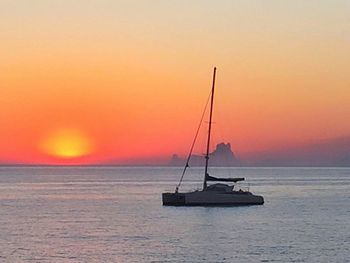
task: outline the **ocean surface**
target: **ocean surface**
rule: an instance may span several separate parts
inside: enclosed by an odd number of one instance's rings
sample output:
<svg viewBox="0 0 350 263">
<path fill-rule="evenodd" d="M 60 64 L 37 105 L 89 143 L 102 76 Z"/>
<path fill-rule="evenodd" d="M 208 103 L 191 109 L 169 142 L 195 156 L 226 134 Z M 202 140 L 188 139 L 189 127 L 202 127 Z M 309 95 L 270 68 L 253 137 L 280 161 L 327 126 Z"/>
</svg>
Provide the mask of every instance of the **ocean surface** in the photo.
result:
<svg viewBox="0 0 350 263">
<path fill-rule="evenodd" d="M 350 168 L 211 168 L 210 173 L 215 176 L 229 176 L 246 177 L 250 184 L 251 192 L 265 196 L 264 206 L 233 207 L 163 207 L 161 203 L 161 193 L 165 191 L 173 191 L 183 168 L 152 167 L 0 167 L 0 262 L 350 262 Z M 203 169 L 192 167 L 185 178 L 183 190 L 201 188 Z"/>
</svg>

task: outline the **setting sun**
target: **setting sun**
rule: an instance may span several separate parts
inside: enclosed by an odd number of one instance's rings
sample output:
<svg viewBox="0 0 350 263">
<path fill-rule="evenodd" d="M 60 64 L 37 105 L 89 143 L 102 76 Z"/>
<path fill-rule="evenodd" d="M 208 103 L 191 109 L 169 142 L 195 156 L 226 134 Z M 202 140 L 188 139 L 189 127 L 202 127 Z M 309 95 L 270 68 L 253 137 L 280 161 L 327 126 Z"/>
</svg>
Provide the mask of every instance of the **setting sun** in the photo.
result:
<svg viewBox="0 0 350 263">
<path fill-rule="evenodd" d="M 75 158 L 85 156 L 91 153 L 93 149 L 91 140 L 83 133 L 81 131 L 72 129 L 62 129 L 51 133 L 48 137 L 44 139 L 41 145 L 41 149 L 46 153 L 52 156 L 63 158 Z"/>
</svg>

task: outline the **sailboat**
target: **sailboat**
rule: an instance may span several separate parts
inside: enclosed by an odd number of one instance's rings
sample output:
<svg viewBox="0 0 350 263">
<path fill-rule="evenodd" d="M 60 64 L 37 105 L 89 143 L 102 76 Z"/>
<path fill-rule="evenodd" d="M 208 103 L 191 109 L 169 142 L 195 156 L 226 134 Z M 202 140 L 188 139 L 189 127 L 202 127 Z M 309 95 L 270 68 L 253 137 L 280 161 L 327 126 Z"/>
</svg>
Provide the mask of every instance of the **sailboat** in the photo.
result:
<svg viewBox="0 0 350 263">
<path fill-rule="evenodd" d="M 246 190 L 236 189 L 236 183 L 246 179 L 241 177 L 237 178 L 220 178 L 209 175 L 208 169 L 210 154 L 209 154 L 211 134 L 213 110 L 216 73 L 216 67 L 214 67 L 212 85 L 210 96 L 210 109 L 207 142 L 205 161 L 205 166 L 203 186 L 202 190 L 198 190 L 190 192 L 185 192 L 183 193 L 179 192 L 179 188 L 186 171 L 189 166 L 189 163 L 194 145 L 204 116 L 204 111 L 194 140 L 189 154 L 179 183 L 176 187 L 175 192 L 162 193 L 162 197 L 163 205 L 168 206 L 232 206 L 255 205 L 261 205 L 265 202 L 262 196 L 252 194 L 252 193 Z M 232 184 L 216 183 L 209 185 L 208 186 L 208 182 L 229 182 Z"/>
</svg>

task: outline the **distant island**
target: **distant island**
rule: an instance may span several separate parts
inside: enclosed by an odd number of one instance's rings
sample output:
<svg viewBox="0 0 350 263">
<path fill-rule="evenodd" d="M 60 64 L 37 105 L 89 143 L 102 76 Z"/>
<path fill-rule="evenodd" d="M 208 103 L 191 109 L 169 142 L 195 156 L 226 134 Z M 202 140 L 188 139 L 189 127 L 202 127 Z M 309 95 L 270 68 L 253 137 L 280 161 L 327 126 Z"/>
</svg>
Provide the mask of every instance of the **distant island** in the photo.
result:
<svg viewBox="0 0 350 263">
<path fill-rule="evenodd" d="M 209 155 L 210 159 L 209 160 L 211 166 L 239 166 L 240 164 L 239 160 L 236 157 L 233 151 L 232 151 L 230 143 L 224 144 L 226 143 L 220 143 L 216 145 L 216 149 L 211 153 Z M 191 166 L 202 166 L 205 164 L 205 160 L 204 156 L 196 155 L 192 155 L 189 164 Z M 174 166 L 184 166 L 186 162 L 186 159 L 178 156 L 177 154 L 174 154 L 171 159 L 169 163 L 169 165 Z"/>
</svg>

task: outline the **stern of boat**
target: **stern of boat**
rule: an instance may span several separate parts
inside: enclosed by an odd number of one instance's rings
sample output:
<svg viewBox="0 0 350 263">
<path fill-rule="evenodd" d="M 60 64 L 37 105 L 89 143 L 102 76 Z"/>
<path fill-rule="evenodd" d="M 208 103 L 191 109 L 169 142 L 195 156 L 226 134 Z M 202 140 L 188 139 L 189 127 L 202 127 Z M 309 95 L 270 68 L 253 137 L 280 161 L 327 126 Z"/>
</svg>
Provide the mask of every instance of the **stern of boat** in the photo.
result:
<svg viewBox="0 0 350 263">
<path fill-rule="evenodd" d="M 163 193 L 162 195 L 162 199 L 163 205 L 168 206 L 178 206 L 185 205 L 185 195 L 182 193 Z"/>
</svg>

